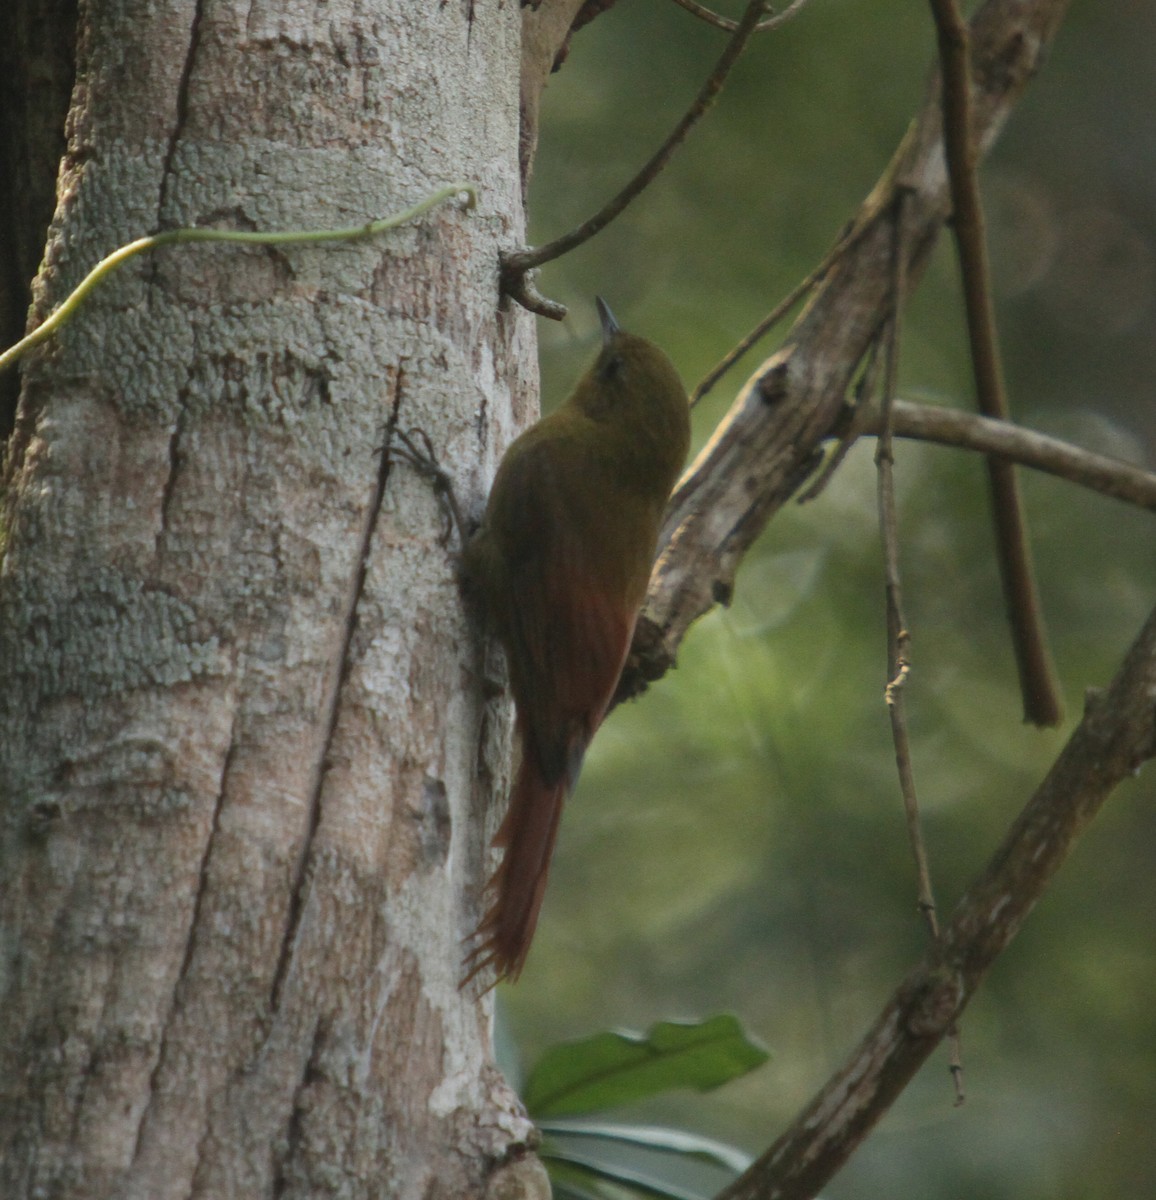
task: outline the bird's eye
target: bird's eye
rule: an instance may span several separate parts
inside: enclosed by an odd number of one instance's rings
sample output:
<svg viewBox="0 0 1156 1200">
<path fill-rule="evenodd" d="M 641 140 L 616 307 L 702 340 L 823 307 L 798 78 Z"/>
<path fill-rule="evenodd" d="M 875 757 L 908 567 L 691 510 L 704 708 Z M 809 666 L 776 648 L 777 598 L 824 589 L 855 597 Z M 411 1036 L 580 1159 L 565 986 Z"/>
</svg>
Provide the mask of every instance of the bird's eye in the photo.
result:
<svg viewBox="0 0 1156 1200">
<path fill-rule="evenodd" d="M 626 363 L 624 357 L 616 354 L 608 357 L 601 365 L 600 374 L 603 380 L 609 382 L 620 379 L 625 372 Z"/>
</svg>

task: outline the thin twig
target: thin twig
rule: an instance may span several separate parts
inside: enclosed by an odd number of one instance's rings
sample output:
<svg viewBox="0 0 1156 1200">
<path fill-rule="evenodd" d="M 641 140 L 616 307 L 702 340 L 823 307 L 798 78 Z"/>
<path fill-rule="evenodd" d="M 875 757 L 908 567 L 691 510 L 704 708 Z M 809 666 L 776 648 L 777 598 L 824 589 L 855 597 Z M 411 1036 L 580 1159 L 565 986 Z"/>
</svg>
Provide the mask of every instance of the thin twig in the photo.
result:
<svg viewBox="0 0 1156 1200">
<path fill-rule="evenodd" d="M 697 404 L 733 366 L 801 300 L 813 290 L 825 277 L 834 263 L 862 237 L 871 226 L 871 222 L 858 222 L 845 232 L 818 265 L 710 370 L 696 386 L 690 398 L 691 407 Z"/>
<path fill-rule="evenodd" d="M 534 294 L 528 292 L 523 279 L 527 271 L 559 257 L 593 237 L 621 213 L 663 169 L 677 148 L 712 105 L 745 47 L 766 7 L 767 0 L 751 0 L 727 46 L 690 108 L 663 144 L 636 176 L 599 211 L 572 231 L 542 246 L 506 253 L 501 256 L 501 290 L 535 312 L 558 319 L 565 315 L 565 307 L 550 301 L 548 308 L 536 304 Z"/>
<path fill-rule="evenodd" d="M 30 350 L 60 330 L 75 314 L 94 289 L 117 269 L 141 253 L 171 245 L 212 242 L 265 246 L 359 240 L 375 236 L 416 218 L 446 200 L 463 195 L 467 198 L 466 207 L 471 209 L 476 204 L 477 190 L 471 183 L 455 183 L 446 186 L 400 213 L 352 227 L 273 232 L 226 230 L 196 227 L 174 229 L 141 238 L 118 248 L 100 261 L 65 299 L 38 327 L 0 355 L 0 372 L 13 365 Z"/>
<path fill-rule="evenodd" d="M 807 294 L 822 277 L 828 265 L 825 259 L 785 297 L 706 374 L 691 393 L 689 404 L 692 408 L 709 392 L 723 375 L 728 371 Z"/>
<path fill-rule="evenodd" d="M 893 288 L 892 309 L 885 336 L 881 427 L 876 448 L 879 517 L 884 555 L 888 668 L 885 695 L 890 719 L 909 838 L 917 871 L 919 909 L 926 919 L 932 939 L 939 936 L 925 845 L 922 836 L 906 718 L 903 689 L 910 671 L 910 636 L 904 614 L 899 555 L 899 542 L 894 487 L 891 417 L 897 379 L 901 323 L 906 287 L 906 216 L 908 193 L 901 189 L 896 196 L 894 215 Z"/>
<path fill-rule="evenodd" d="M 884 555 L 888 670 L 885 692 L 908 835 L 917 875 L 918 907 L 926 922 L 933 944 L 940 938 L 928 857 L 922 831 L 905 707 L 904 688 L 910 672 L 910 634 L 904 614 L 892 449 L 892 414 L 897 385 L 901 323 L 906 294 L 908 249 L 906 216 L 910 193 L 902 188 L 896 192 L 894 216 L 892 308 L 885 335 L 881 425 L 876 451 L 879 515 Z M 951 1044 L 950 1066 L 958 1104 L 963 1100 L 962 1070 L 958 1030 L 953 1027 L 949 1033 Z"/>
<path fill-rule="evenodd" d="M 1088 451 L 1065 441 L 1009 422 L 1000 421 L 957 409 L 895 400 L 892 407 L 891 425 L 894 436 L 980 452 L 1038 470 L 1121 501 L 1156 513 L 1156 474 L 1122 460 Z M 884 425 L 880 410 L 866 407 L 854 417 L 854 436 L 878 434 Z"/>
<path fill-rule="evenodd" d="M 846 398 L 889 311 L 891 224 L 895 188 L 900 179 L 918 186 L 909 208 L 909 286 L 922 275 L 950 207 L 939 96 L 932 94 L 920 109 L 887 167 L 854 219 L 864 232 L 820 282 L 780 346 L 744 388 L 675 491 L 660 534 L 660 552 L 618 695 L 626 699 L 670 669 L 692 623 L 733 594 L 737 572 L 762 530 L 812 475 L 816 451 L 846 427 Z M 1040 68 L 1062 22 L 1069 0 L 985 0 L 972 23 L 975 82 L 974 121 L 980 148 L 986 150 Z"/>
<path fill-rule="evenodd" d="M 675 0 L 675 2 L 693 15 L 716 28 L 729 32 L 734 32 L 739 24 L 735 21 L 719 14 L 693 0 Z M 800 12 L 808 0 L 793 0 L 785 10 L 759 23 L 754 32 L 765 32 L 781 26 Z"/>
<path fill-rule="evenodd" d="M 971 119 L 970 31 L 954 0 L 930 0 L 936 26 L 943 81 L 944 136 L 953 207 L 953 227 L 960 265 L 978 404 L 983 415 L 1004 420 L 1009 416 L 991 292 L 989 266 L 976 167 L 977 153 Z M 992 494 L 998 559 L 1019 673 L 1026 720 L 1041 726 L 1055 726 L 1062 718 L 1062 705 L 1047 643 L 1033 568 L 1025 516 L 1013 466 L 1003 461 L 989 459 L 988 472 Z"/>
<path fill-rule="evenodd" d="M 1156 754 L 1156 615 L 1153 611 L 1108 690 L 1097 695 L 1048 773 L 981 874 L 969 888 L 946 923 L 941 938 L 899 985 L 862 1041 L 785 1132 L 738 1180 L 722 1190 L 715 1200 L 806 1200 L 817 1195 L 872 1131 L 965 1008 L 1000 954 L 1006 949 L 1113 790 Z"/>
</svg>

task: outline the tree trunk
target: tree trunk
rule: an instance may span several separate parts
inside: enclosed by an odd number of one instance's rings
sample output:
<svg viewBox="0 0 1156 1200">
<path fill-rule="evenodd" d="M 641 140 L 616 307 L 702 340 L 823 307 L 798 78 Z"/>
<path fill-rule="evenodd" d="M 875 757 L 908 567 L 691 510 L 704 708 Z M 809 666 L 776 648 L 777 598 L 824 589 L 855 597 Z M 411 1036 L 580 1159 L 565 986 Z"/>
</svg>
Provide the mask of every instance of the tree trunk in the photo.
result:
<svg viewBox="0 0 1156 1200">
<path fill-rule="evenodd" d="M 7 462 L 0 606 L 0 1193 L 5 1197 L 467 1197 L 483 1194 L 490 1169 L 527 1138 L 530 1126 L 490 1060 L 488 1002 L 458 991 L 463 939 L 473 927 L 507 769 L 509 706 L 483 700 L 477 643 L 463 616 L 430 485 L 380 453 L 391 423 L 425 430 L 469 506 L 477 506 L 503 446 L 536 409 L 537 376 L 531 320 L 497 304 L 497 252 L 523 240 L 518 94 L 521 12 L 514 0 L 330 0 L 329 4 L 218 0 L 109 0 L 81 7 L 76 88 L 48 253 L 34 293 L 41 318 L 110 249 L 152 229 L 183 225 L 281 229 L 352 224 L 401 209 L 454 179 L 479 185 L 477 210 L 447 206 L 376 241 L 319 248 L 178 247 L 135 260 L 28 367 Z M 520 1195 L 541 1168 L 511 1164 Z"/>
</svg>

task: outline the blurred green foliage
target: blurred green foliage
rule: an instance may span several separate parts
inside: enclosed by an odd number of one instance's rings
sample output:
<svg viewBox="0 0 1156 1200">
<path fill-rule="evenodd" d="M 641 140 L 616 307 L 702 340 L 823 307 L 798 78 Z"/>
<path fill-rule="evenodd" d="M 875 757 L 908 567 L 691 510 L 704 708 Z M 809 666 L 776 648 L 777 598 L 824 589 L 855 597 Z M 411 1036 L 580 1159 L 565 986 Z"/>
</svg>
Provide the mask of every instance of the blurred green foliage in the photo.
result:
<svg viewBox="0 0 1156 1200">
<path fill-rule="evenodd" d="M 508 1021 L 527 1060 L 555 1041 L 604 1028 L 732 1010 L 775 1051 L 773 1063 L 717 1095 L 664 1098 L 633 1113 L 763 1149 L 855 1043 L 923 944 L 882 696 L 885 649 L 871 445 L 862 444 L 817 502 L 780 513 L 740 573 L 734 606 L 700 621 L 684 644 L 678 671 L 611 717 L 595 742 L 566 818 L 539 933 L 521 984 L 501 993 Z M 1062 1200 L 1156 1196 L 1156 787 L 1151 769 L 1116 794 L 967 1012 L 963 1029 L 968 1104 L 954 1109 L 945 1053 L 939 1052 L 825 1196 L 875 1198 Z M 572 306 L 564 325 L 540 322 L 545 401 L 564 395 L 597 341 L 592 295 L 606 295 L 623 324 L 664 344 L 691 385 L 816 262 L 873 184 L 922 98 L 934 43 L 927 7 L 886 0 L 814 0 L 795 21 L 756 40 L 719 103 L 660 180 L 605 233 L 543 273 L 543 290 Z M 1150 135 L 1156 102 L 1156 5 L 1074 5 L 1052 54 L 983 170 L 1012 408 L 1025 423 L 1152 466 L 1156 457 L 1156 140 Z M 939 906 L 947 913 L 1050 764 L 1081 708 L 1084 688 L 1108 682 L 1156 594 L 1153 517 L 1048 478 L 1024 476 L 1042 591 L 1070 716 L 1058 733 L 1024 727 L 998 589 L 981 462 L 961 452 L 901 442 L 897 447 L 906 594 L 915 668 L 907 693 L 919 784 Z M 576 37 L 570 59 L 549 86 L 531 203 L 533 241 L 563 233 L 620 187 L 677 120 L 720 51 L 723 37 L 666 0 L 622 0 Z M 902 395 L 970 407 L 971 387 L 950 242 L 944 238 L 904 325 Z M 694 414 L 699 445 L 771 343 L 754 354 Z"/>
</svg>

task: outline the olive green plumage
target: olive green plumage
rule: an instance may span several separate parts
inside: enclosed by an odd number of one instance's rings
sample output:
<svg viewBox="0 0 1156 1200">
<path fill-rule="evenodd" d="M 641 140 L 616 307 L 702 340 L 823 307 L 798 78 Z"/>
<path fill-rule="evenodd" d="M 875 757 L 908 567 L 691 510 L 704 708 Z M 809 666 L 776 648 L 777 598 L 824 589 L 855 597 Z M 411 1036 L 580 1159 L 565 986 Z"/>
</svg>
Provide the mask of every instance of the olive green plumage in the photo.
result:
<svg viewBox="0 0 1156 1200">
<path fill-rule="evenodd" d="M 604 303 L 598 300 L 605 338 L 600 354 L 565 403 L 512 442 L 500 464 L 480 528 L 464 550 L 462 581 L 506 651 L 522 755 L 507 814 L 495 840 L 506 852 L 492 882 L 493 900 L 479 929 L 470 976 L 493 964 L 499 977 L 517 977 L 532 939 L 564 798 L 575 784 L 583 755 L 614 694 L 652 568 L 662 516 L 689 449 L 689 414 L 685 390 L 670 359 L 649 341 L 621 331 Z"/>
</svg>

